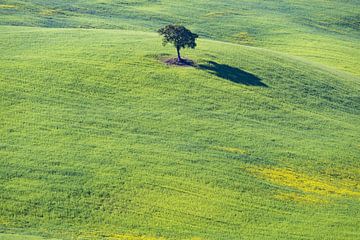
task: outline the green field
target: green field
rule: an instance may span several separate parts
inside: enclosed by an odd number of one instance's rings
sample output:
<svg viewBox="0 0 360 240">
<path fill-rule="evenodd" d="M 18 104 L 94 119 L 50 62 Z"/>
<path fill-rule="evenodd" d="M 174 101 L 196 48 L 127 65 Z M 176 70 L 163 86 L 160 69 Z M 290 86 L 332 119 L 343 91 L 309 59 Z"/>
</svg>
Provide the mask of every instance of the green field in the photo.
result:
<svg viewBox="0 0 360 240">
<path fill-rule="evenodd" d="M 189 1 L 130 1 L 92 0 L 88 1 L 0 0 L 0 240 L 79 239 L 163 240 L 312 239 L 360 239 L 360 68 L 359 1 L 254 1 L 215 1 L 211 0 Z M 174 56 L 175 52 L 171 46 L 163 47 L 155 29 L 172 22 L 184 24 L 201 36 L 196 49 L 183 51 L 183 55 L 198 63 L 195 67 L 166 66 L 161 60 Z"/>
</svg>

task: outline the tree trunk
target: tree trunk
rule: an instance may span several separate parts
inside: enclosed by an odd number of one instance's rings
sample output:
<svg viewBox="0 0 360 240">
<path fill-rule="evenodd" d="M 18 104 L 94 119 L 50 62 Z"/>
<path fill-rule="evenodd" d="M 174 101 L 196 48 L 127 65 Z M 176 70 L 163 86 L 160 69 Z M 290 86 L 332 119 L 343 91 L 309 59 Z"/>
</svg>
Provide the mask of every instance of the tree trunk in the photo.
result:
<svg viewBox="0 0 360 240">
<path fill-rule="evenodd" d="M 177 49 L 178 61 L 178 62 L 182 62 L 182 59 L 180 53 L 180 48 L 179 47 L 175 48 Z"/>
</svg>

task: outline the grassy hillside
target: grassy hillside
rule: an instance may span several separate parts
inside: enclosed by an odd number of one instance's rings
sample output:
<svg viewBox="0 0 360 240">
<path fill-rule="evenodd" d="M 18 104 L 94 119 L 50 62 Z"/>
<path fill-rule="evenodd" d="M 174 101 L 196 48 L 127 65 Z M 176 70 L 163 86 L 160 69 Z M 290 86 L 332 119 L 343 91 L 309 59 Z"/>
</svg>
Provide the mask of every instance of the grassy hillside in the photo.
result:
<svg viewBox="0 0 360 240">
<path fill-rule="evenodd" d="M 45 238 L 29 235 L 10 234 L 4 234 L 0 233 L 0 239 L 5 240 L 25 240 L 23 239 L 30 240 L 44 240 Z M 56 240 L 54 239 L 47 239 L 50 240 Z"/>
<path fill-rule="evenodd" d="M 163 48 L 157 34 L 133 31 L 107 30 L 57 29 L 1 26 L 0 31 L 0 160 L 0 232 L 69 239 L 243 239 L 359 239 L 360 183 L 360 106 L 358 78 L 317 64 L 268 50 L 209 40 L 201 39 L 197 50 L 183 53 L 197 62 L 199 66 L 183 68 L 166 66 L 159 60 L 175 52 L 171 47 Z"/>
<path fill-rule="evenodd" d="M 159 1 L 133 0 L 122 1 L 116 0 L 57 0 L 53 1 L 43 0 L 0 0 L 0 25 L 11 25 L 71 28 L 99 28 L 124 29 L 153 31 L 168 23 L 182 23 L 199 33 L 204 37 L 248 45 L 265 47 L 305 58 L 359 76 L 360 74 L 358 64 L 360 60 L 359 36 L 360 28 L 359 0 L 336 1 L 316 0 L 301 0 L 296 2 L 289 0 L 280 1 L 276 0 L 265 1 L 249 0 L 228 0 L 224 1 L 204 0 L 193 1 L 189 0 L 182 1 L 166 0 Z"/>
</svg>

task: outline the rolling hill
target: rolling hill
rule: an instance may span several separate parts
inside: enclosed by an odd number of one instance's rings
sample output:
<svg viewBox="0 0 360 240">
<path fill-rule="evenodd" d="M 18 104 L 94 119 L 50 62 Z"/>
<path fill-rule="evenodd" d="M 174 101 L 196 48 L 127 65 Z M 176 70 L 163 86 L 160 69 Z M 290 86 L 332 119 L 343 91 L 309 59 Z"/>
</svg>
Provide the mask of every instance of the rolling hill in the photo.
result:
<svg viewBox="0 0 360 240">
<path fill-rule="evenodd" d="M 359 239 L 360 184 L 360 88 L 358 62 L 359 58 L 358 1 L 299 1 L 295 4 L 288 1 L 200 1 L 196 3 L 171 1 L 6 1 L 0 3 L 0 239 L 123 239 L 127 240 L 186 239 Z M 170 22 L 178 22 L 188 25 L 202 36 L 196 50 L 185 50 L 183 54 L 197 63 L 194 67 L 167 66 L 162 60 L 174 55 L 174 48 L 161 46 L 161 39 L 153 30 Z"/>
<path fill-rule="evenodd" d="M 114 0 L 57 0 L 53 1 L 41 0 L 1 0 L 0 5 L 0 24 L 7 25 L 64 28 L 86 28 L 117 29 L 147 31 L 154 31 L 165 24 L 174 23 L 184 24 L 202 36 L 206 38 L 256 46 L 288 53 L 305 58 L 312 61 L 328 65 L 339 70 L 345 71 L 359 76 L 360 46 L 359 48 L 360 28 L 359 0 L 336 1 L 316 0 L 301 0 L 296 2 L 288 0 L 277 1 L 237 0 L 216 1 L 212 0 L 200 0 L 195 2 L 190 0 L 181 1 L 167 0 L 128 0 L 124 1 Z"/>
</svg>

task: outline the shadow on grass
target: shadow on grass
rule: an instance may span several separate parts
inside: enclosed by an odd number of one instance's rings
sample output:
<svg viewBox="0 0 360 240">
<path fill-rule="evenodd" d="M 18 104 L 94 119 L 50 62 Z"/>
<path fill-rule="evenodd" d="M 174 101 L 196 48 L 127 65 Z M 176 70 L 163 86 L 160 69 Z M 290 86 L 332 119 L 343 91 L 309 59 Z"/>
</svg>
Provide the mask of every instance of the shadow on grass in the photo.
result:
<svg viewBox="0 0 360 240">
<path fill-rule="evenodd" d="M 233 82 L 236 83 L 251 86 L 268 87 L 265 83 L 261 82 L 261 79 L 254 75 L 250 73 L 244 71 L 238 68 L 233 67 L 225 64 L 220 64 L 213 61 L 210 61 L 205 64 L 201 64 L 197 67 L 219 77 Z"/>
</svg>

